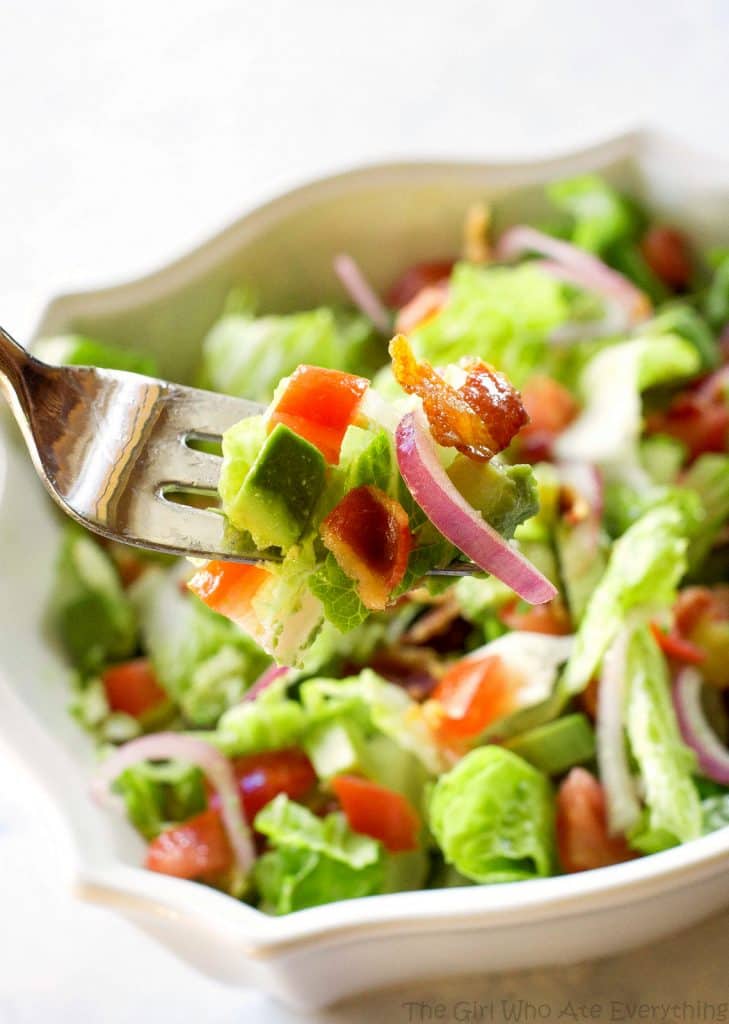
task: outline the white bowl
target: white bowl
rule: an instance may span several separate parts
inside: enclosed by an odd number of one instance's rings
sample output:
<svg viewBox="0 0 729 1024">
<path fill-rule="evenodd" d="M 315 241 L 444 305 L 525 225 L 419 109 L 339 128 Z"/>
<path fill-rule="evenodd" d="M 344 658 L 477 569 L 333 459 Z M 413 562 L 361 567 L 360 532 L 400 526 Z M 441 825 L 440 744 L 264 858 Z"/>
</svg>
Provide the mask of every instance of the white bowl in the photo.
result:
<svg viewBox="0 0 729 1024">
<path fill-rule="evenodd" d="M 729 903 L 729 828 L 665 853 L 599 871 L 526 883 L 398 894 L 333 904 L 274 919 L 204 886 L 148 873 L 139 867 L 143 845 L 126 822 L 96 808 L 86 794 L 93 751 L 67 713 L 66 669 L 52 645 L 42 637 L 42 611 L 51 581 L 58 522 L 20 447 L 8 444 L 0 522 L 0 558 L 5 584 L 0 591 L 0 727 L 5 740 L 38 776 L 59 807 L 76 850 L 75 889 L 80 897 L 124 914 L 202 971 L 237 985 L 256 985 L 295 1005 L 323 1005 L 362 990 L 424 977 L 573 961 L 615 952 L 687 925 Z M 477 198 L 497 200 L 505 221 L 540 214 L 543 182 L 592 169 L 639 194 L 706 245 L 729 241 L 729 166 L 690 154 L 679 144 L 645 133 L 634 133 L 573 155 L 526 165 L 414 163 L 364 168 L 305 186 L 254 211 L 196 251 L 158 273 L 119 287 L 61 297 L 50 303 L 35 334 L 40 336 L 76 328 L 97 337 L 155 350 L 165 371 L 175 376 L 192 370 L 199 340 L 216 316 L 231 284 L 252 283 L 270 309 L 296 308 L 342 296 L 331 270 L 331 255 L 343 249 L 354 253 L 376 285 L 382 286 L 413 261 L 457 252 L 464 209 Z"/>
</svg>

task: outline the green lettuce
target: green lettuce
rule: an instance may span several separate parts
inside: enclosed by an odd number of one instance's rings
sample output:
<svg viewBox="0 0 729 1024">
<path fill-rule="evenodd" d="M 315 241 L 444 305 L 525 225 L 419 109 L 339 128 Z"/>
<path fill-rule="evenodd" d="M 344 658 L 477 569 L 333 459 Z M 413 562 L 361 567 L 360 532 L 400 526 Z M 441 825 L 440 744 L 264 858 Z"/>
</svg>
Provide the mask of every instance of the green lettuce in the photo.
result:
<svg viewBox="0 0 729 1024">
<path fill-rule="evenodd" d="M 695 530 L 700 514 L 697 503 L 688 491 L 672 500 L 656 506 L 639 519 L 614 543 L 605 573 L 591 596 L 576 636 L 573 650 L 561 681 L 562 691 L 568 695 L 578 693 L 588 684 L 601 662 L 603 655 L 633 608 L 641 606 L 653 608 L 671 605 L 679 581 L 686 571 L 688 542 Z"/>
<path fill-rule="evenodd" d="M 128 371 L 155 377 L 158 373 L 157 362 L 150 354 L 102 343 L 82 335 L 70 334 L 39 340 L 33 347 L 34 355 L 50 364 L 61 365 L 91 366 L 108 369 Z"/>
<path fill-rule="evenodd" d="M 546 187 L 547 198 L 568 217 L 569 225 L 569 237 L 574 244 L 588 251 L 601 254 L 616 243 L 635 239 L 641 219 L 633 205 L 600 176 L 588 174 L 552 183 Z"/>
<path fill-rule="evenodd" d="M 113 785 L 114 791 L 123 798 L 128 816 L 135 827 L 147 840 L 151 840 L 172 823 L 184 821 L 206 809 L 207 799 L 202 774 L 198 768 L 182 762 L 172 761 L 163 763 L 142 762 L 127 769 L 117 778 Z"/>
<path fill-rule="evenodd" d="M 106 553 L 94 539 L 74 523 L 69 522 L 64 530 L 56 565 L 54 583 L 49 602 L 49 614 L 54 629 L 75 667 L 86 675 L 101 669 L 109 660 L 121 660 L 132 655 L 137 648 L 137 620 L 133 606 L 123 588 L 114 564 Z"/>
<path fill-rule="evenodd" d="M 581 375 L 580 388 L 585 404 L 579 416 L 559 437 L 555 445 L 555 453 L 560 459 L 592 462 L 600 466 L 609 478 L 643 486 L 648 477 L 640 462 L 639 441 L 642 428 L 641 392 L 656 385 L 684 379 L 693 376 L 699 369 L 700 359 L 694 346 L 679 335 L 663 335 L 659 337 L 639 337 L 603 349 L 589 361 Z"/>
<path fill-rule="evenodd" d="M 722 249 L 710 254 L 710 261 L 713 265 L 713 274 L 703 302 L 703 310 L 708 321 L 715 330 L 720 331 L 729 321 L 729 249 Z"/>
<path fill-rule="evenodd" d="M 139 613 L 145 647 L 152 661 L 159 682 L 179 707 L 187 720 L 198 727 L 212 726 L 226 709 L 238 703 L 249 686 L 270 663 L 270 658 L 231 621 L 212 611 L 193 595 L 180 592 L 180 570 L 149 569 L 134 586 L 130 592 Z"/>
<path fill-rule="evenodd" d="M 430 824 L 433 834 L 447 861 L 466 877 L 480 883 L 505 882 L 550 875 L 554 866 L 554 812 L 551 788 L 546 776 L 516 755 L 499 746 L 485 746 L 470 752 L 435 783 L 430 800 Z"/>
<path fill-rule="evenodd" d="M 450 280 L 448 303 L 439 314 L 413 332 L 410 337 L 415 355 L 439 366 L 457 362 L 462 358 L 480 357 L 505 373 L 516 386 L 520 386 L 544 362 L 548 349 L 546 338 L 551 330 L 569 319 L 570 309 L 564 285 L 535 268 L 526 264 L 515 267 L 483 267 L 465 263 L 456 265 Z"/>
<path fill-rule="evenodd" d="M 267 837 L 272 848 L 255 862 L 254 875 L 264 909 L 273 913 L 282 914 L 337 900 L 366 896 L 382 891 L 385 878 L 383 849 L 377 841 L 352 831 L 341 813 L 335 812 L 321 818 L 281 793 L 259 812 L 254 823 L 256 830 Z"/>
<path fill-rule="evenodd" d="M 698 793 L 692 779 L 696 766 L 695 755 L 682 741 L 672 702 L 666 662 L 647 625 L 635 629 L 629 640 L 626 670 L 628 685 L 626 707 L 626 730 L 632 753 L 638 765 L 643 782 L 647 814 L 630 838 L 632 844 L 644 852 L 653 852 L 698 837 L 702 831 L 702 811 Z"/>
<path fill-rule="evenodd" d="M 682 485 L 695 491 L 700 498 L 704 511 L 704 516 L 700 530 L 694 535 L 689 548 L 689 565 L 692 571 L 698 570 L 706 559 L 714 542 L 729 518 L 729 455 L 707 453 L 699 457 L 683 476 Z"/>
<path fill-rule="evenodd" d="M 323 307 L 306 312 L 256 317 L 250 310 L 225 314 L 212 328 L 203 343 L 202 385 L 214 390 L 265 403 L 270 400 L 279 381 L 293 372 L 299 364 L 309 364 L 369 375 L 387 360 L 382 342 L 374 337 L 370 323 L 361 315 L 342 312 Z"/>
<path fill-rule="evenodd" d="M 299 743 L 308 725 L 308 717 L 300 703 L 287 697 L 285 684 L 279 684 L 278 681 L 259 694 L 256 700 L 237 704 L 222 715 L 214 733 L 210 734 L 209 740 L 227 755 L 233 757 L 293 746 Z"/>
</svg>

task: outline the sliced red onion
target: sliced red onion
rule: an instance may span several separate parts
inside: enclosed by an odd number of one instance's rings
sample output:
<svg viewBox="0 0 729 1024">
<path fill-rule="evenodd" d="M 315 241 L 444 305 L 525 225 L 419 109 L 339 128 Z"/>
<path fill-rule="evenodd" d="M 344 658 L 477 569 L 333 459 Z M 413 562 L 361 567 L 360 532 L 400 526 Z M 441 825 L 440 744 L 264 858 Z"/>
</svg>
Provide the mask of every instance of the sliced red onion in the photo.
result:
<svg viewBox="0 0 729 1024">
<path fill-rule="evenodd" d="M 469 505 L 448 477 L 439 460 L 435 443 L 425 423 L 422 413 L 416 410 L 405 415 L 398 425 L 395 436 L 398 462 L 401 474 L 413 498 L 440 532 L 483 570 L 490 573 L 512 588 L 521 597 L 533 604 L 545 603 L 557 596 L 556 588 Z"/>
<path fill-rule="evenodd" d="M 289 667 L 272 664 L 265 670 L 251 686 L 242 697 L 241 703 L 251 702 L 256 700 L 262 692 L 272 685 L 276 680 L 290 671 Z"/>
<path fill-rule="evenodd" d="M 702 678 L 699 672 L 693 667 L 685 667 L 678 672 L 673 689 L 673 700 L 681 734 L 685 743 L 695 751 L 701 771 L 709 778 L 724 785 L 729 785 L 729 751 L 719 739 L 706 718 L 701 702 Z"/>
<path fill-rule="evenodd" d="M 644 294 L 623 275 L 609 267 L 600 259 L 572 244 L 548 235 L 526 225 L 511 227 L 501 235 L 495 249 L 496 258 L 502 260 L 514 259 L 528 252 L 536 252 L 554 262 L 550 272 L 619 303 L 626 311 L 633 323 L 646 319 L 650 312 L 649 304 Z"/>
<path fill-rule="evenodd" d="M 597 722 L 597 757 L 600 777 L 605 793 L 608 826 L 611 834 L 623 834 L 638 820 L 641 810 L 634 781 L 629 768 L 624 736 L 624 710 L 627 652 L 631 629 L 625 627 L 619 633 L 604 656 L 598 691 Z"/>
<path fill-rule="evenodd" d="M 107 800 L 112 782 L 126 769 L 146 760 L 177 760 L 189 762 L 198 766 L 219 796 L 221 815 L 236 861 L 244 874 L 249 871 L 255 859 L 255 852 L 250 831 L 244 817 L 239 796 L 237 783 L 232 766 L 228 759 L 209 743 L 191 736 L 168 732 L 162 732 L 137 738 L 118 748 L 101 763 L 92 784 L 92 792 L 98 800 Z"/>
<path fill-rule="evenodd" d="M 334 260 L 334 271 L 355 305 L 367 316 L 379 331 L 387 335 L 392 329 L 392 316 L 365 277 L 359 266 L 351 256 L 343 253 L 336 256 Z"/>
</svg>

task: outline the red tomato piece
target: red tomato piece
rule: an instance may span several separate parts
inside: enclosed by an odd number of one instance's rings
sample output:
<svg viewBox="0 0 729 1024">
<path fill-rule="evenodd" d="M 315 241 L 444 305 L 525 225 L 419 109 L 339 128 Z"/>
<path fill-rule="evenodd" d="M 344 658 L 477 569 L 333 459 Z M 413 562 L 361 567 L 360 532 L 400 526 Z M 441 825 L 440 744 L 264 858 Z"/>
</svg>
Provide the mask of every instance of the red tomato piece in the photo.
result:
<svg viewBox="0 0 729 1024">
<path fill-rule="evenodd" d="M 436 284 L 427 286 L 417 293 L 398 313 L 395 326 L 398 333 L 409 333 L 438 314 L 445 305 L 448 298 L 449 284 L 446 279 Z"/>
<path fill-rule="evenodd" d="M 688 587 L 680 591 L 674 609 L 676 627 L 681 634 L 689 636 L 702 619 L 708 618 L 717 621 L 729 619 L 729 585 L 712 587 L 700 586 Z"/>
<path fill-rule="evenodd" d="M 150 870 L 185 879 L 195 879 L 205 875 L 217 874 L 228 869 L 232 863 L 232 851 L 218 812 L 213 809 L 209 809 L 185 822 L 165 830 L 148 845 L 145 866 Z"/>
<path fill-rule="evenodd" d="M 647 429 L 649 433 L 665 433 L 679 440 L 687 447 L 691 460 L 707 452 L 725 453 L 729 441 L 729 406 L 720 398 L 718 400 L 703 396 L 696 392 L 685 392 L 675 398 L 666 412 L 655 412 L 647 418 Z"/>
<path fill-rule="evenodd" d="M 529 419 L 518 436 L 519 455 L 530 462 L 546 461 L 550 458 L 555 437 L 569 425 L 579 412 L 579 405 L 568 389 L 547 375 L 539 375 L 531 378 L 524 387 L 521 398 Z"/>
<path fill-rule="evenodd" d="M 316 774 L 306 754 L 297 748 L 265 752 L 234 759 L 233 765 L 246 818 L 251 823 L 258 812 L 279 794 L 284 793 L 294 800 L 300 800 L 310 792 L 316 783 Z M 209 805 L 217 810 L 220 805 L 218 792 L 210 792 Z"/>
<path fill-rule="evenodd" d="M 374 486 L 364 485 L 351 490 L 324 520 L 320 528 L 321 537 L 326 547 L 331 550 L 343 571 L 356 582 L 359 595 L 366 607 L 372 610 L 381 610 L 385 608 L 394 589 L 403 580 L 412 546 L 412 539 L 407 512 L 399 503 Z"/>
<path fill-rule="evenodd" d="M 706 654 L 702 649 L 676 632 L 666 633 L 656 622 L 651 622 L 650 627 L 655 639 L 666 656 L 690 664 L 699 664 L 705 660 Z"/>
<path fill-rule="evenodd" d="M 436 735 L 446 744 L 455 744 L 478 736 L 486 727 L 520 707 L 520 696 L 526 681 L 521 675 L 510 669 L 500 657 L 492 654 L 481 657 L 472 656 L 461 659 L 442 676 L 433 693 L 433 701 L 439 713 L 433 715 Z"/>
<path fill-rule="evenodd" d="M 140 658 L 111 666 L 104 670 L 101 677 L 109 706 L 114 711 L 123 712 L 139 719 L 149 712 L 159 707 L 168 700 L 167 694 L 158 682 L 149 659 Z"/>
<path fill-rule="evenodd" d="M 603 787 L 591 773 L 580 767 L 574 767 L 560 785 L 557 795 L 557 839 L 559 858 L 564 872 L 571 873 L 602 867 L 633 859 L 637 855 L 628 846 L 623 836 L 609 836 L 607 825 L 605 799 Z"/>
<path fill-rule="evenodd" d="M 421 824 L 418 814 L 406 798 L 399 793 L 366 779 L 351 775 L 339 775 L 332 780 L 332 786 L 350 826 L 354 831 L 381 841 L 387 850 L 394 853 L 417 849 Z"/>
<path fill-rule="evenodd" d="M 454 265 L 454 261 L 431 261 L 416 264 L 409 268 L 396 280 L 387 293 L 386 302 L 393 309 L 400 310 L 411 302 L 417 295 L 429 286 L 437 285 L 449 279 Z"/>
<path fill-rule="evenodd" d="M 686 288 L 690 282 L 692 271 L 692 265 L 688 241 L 683 233 L 672 227 L 663 225 L 654 225 L 647 230 L 641 241 L 642 254 L 653 273 L 671 289 L 678 290 Z"/>
<path fill-rule="evenodd" d="M 499 614 L 501 621 L 511 629 L 553 635 L 569 635 L 572 631 L 570 620 L 561 599 L 557 598 L 543 605 L 533 606 L 524 606 L 516 599 L 511 601 L 502 608 Z"/>
<path fill-rule="evenodd" d="M 208 562 L 194 574 L 188 582 L 187 587 L 213 610 L 233 620 L 255 638 L 260 631 L 260 623 L 252 608 L 252 601 L 259 589 L 271 577 L 267 571 L 257 566 L 216 560 Z"/>
<path fill-rule="evenodd" d="M 348 427 L 355 421 L 360 403 L 369 385 L 369 381 L 365 378 L 334 370 L 305 365 L 301 365 L 292 373 L 286 388 L 271 413 L 269 420 L 269 433 L 277 423 L 282 423 L 318 448 L 329 463 L 338 464 L 342 441 Z"/>
</svg>

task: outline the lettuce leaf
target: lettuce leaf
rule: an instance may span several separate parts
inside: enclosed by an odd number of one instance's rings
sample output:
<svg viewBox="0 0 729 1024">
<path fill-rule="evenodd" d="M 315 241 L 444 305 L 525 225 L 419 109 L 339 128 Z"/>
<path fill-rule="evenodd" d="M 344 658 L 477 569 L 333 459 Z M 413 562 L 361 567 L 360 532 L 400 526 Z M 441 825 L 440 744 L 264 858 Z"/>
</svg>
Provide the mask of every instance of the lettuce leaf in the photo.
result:
<svg viewBox="0 0 729 1024">
<path fill-rule="evenodd" d="M 695 530 L 700 514 L 697 503 L 688 491 L 650 510 L 629 528 L 613 545 L 606 571 L 591 597 L 576 636 L 573 650 L 560 684 L 563 693 L 570 695 L 580 692 L 588 683 L 600 664 L 604 653 L 632 609 L 641 606 L 653 608 L 671 605 L 679 581 L 686 571 L 688 542 Z"/>
<path fill-rule="evenodd" d="M 569 237 L 574 244 L 588 251 L 601 254 L 614 244 L 635 238 L 641 221 L 635 207 L 603 179 L 595 175 L 588 174 L 552 183 L 546 187 L 547 198 L 569 217 Z"/>
<path fill-rule="evenodd" d="M 33 346 L 33 352 L 38 358 L 55 365 L 65 365 L 88 366 L 133 372 L 150 376 L 158 376 L 157 362 L 154 357 L 147 353 L 102 343 L 82 335 L 69 334 L 40 340 Z"/>
<path fill-rule="evenodd" d="M 237 704 L 222 715 L 215 732 L 208 735 L 208 740 L 230 757 L 235 757 L 293 746 L 299 743 L 308 725 L 308 717 L 300 702 L 287 698 L 285 682 L 279 685 L 278 681 L 259 694 L 256 700 Z"/>
<path fill-rule="evenodd" d="M 546 776 L 516 755 L 498 746 L 485 746 L 470 752 L 435 783 L 430 800 L 430 826 L 447 862 L 468 878 L 481 883 L 504 882 L 550 875 L 554 864 L 554 814 L 551 788 Z"/>
<path fill-rule="evenodd" d="M 599 465 L 609 479 L 616 479 L 638 486 L 644 486 L 649 479 L 641 464 L 638 444 L 642 428 L 641 392 L 656 385 L 690 377 L 699 370 L 700 359 L 694 346 L 677 335 L 668 334 L 660 337 L 639 337 L 603 349 L 588 362 L 581 376 L 580 388 L 585 404 L 579 416 L 558 438 L 555 447 L 556 457 L 566 460 L 587 461 Z"/>
<path fill-rule="evenodd" d="M 171 823 L 184 821 L 205 809 L 207 800 L 202 774 L 198 768 L 182 762 L 171 761 L 166 763 L 141 762 L 125 770 L 114 783 L 113 788 L 124 800 L 127 814 L 135 828 L 148 840 L 153 839 Z"/>
<path fill-rule="evenodd" d="M 270 663 L 270 658 L 231 621 L 212 611 L 194 596 L 180 592 L 180 568 L 169 571 L 150 569 L 139 579 L 130 592 L 139 614 L 144 644 L 153 664 L 160 684 L 179 705 L 186 719 L 198 727 L 213 726 L 224 711 L 238 703 L 249 686 Z"/>
<path fill-rule="evenodd" d="M 369 375 L 386 361 L 384 346 L 373 334 L 370 323 L 361 315 L 336 311 L 323 307 L 306 312 L 256 317 L 250 310 L 225 314 L 213 327 L 203 342 L 202 387 L 265 403 L 269 401 L 278 382 L 303 363 Z"/>
<path fill-rule="evenodd" d="M 54 630 L 75 667 L 85 674 L 90 674 L 100 669 L 108 660 L 120 660 L 133 655 L 137 645 L 137 619 L 133 606 L 123 588 L 115 566 L 107 554 L 94 539 L 76 524 L 68 522 L 64 530 L 56 563 L 54 583 L 49 601 L 49 614 Z"/>
<path fill-rule="evenodd" d="M 682 486 L 693 490 L 699 495 L 705 514 L 700 529 L 692 539 L 689 548 L 689 566 L 692 571 L 696 571 L 706 559 L 714 542 L 729 518 L 729 455 L 707 453 L 699 457 L 684 475 L 681 482 Z"/>
<path fill-rule="evenodd" d="M 629 642 L 626 668 L 628 684 L 626 707 L 626 729 L 633 755 L 638 765 L 643 783 L 648 814 L 630 838 L 632 845 L 645 852 L 653 852 L 698 837 L 702 831 L 702 811 L 698 793 L 692 779 L 696 764 L 694 753 L 682 741 L 671 698 L 666 662 L 647 625 L 633 631 Z"/>
<path fill-rule="evenodd" d="M 258 859 L 254 871 L 254 877 L 260 892 L 264 908 L 270 912 L 281 914 L 337 900 L 365 896 L 381 891 L 384 881 L 384 851 L 375 839 L 352 832 L 342 813 L 334 812 L 321 819 L 282 793 L 258 812 L 254 823 L 256 830 L 267 837 L 273 849 Z"/>
<path fill-rule="evenodd" d="M 457 362 L 462 358 L 480 357 L 505 373 L 518 388 L 544 362 L 547 352 L 546 338 L 552 329 L 566 321 L 571 313 L 564 285 L 526 263 L 516 267 L 483 267 L 465 263 L 456 265 L 450 281 L 449 298 L 442 312 L 414 331 L 410 338 L 416 356 L 439 366 Z"/>
</svg>

